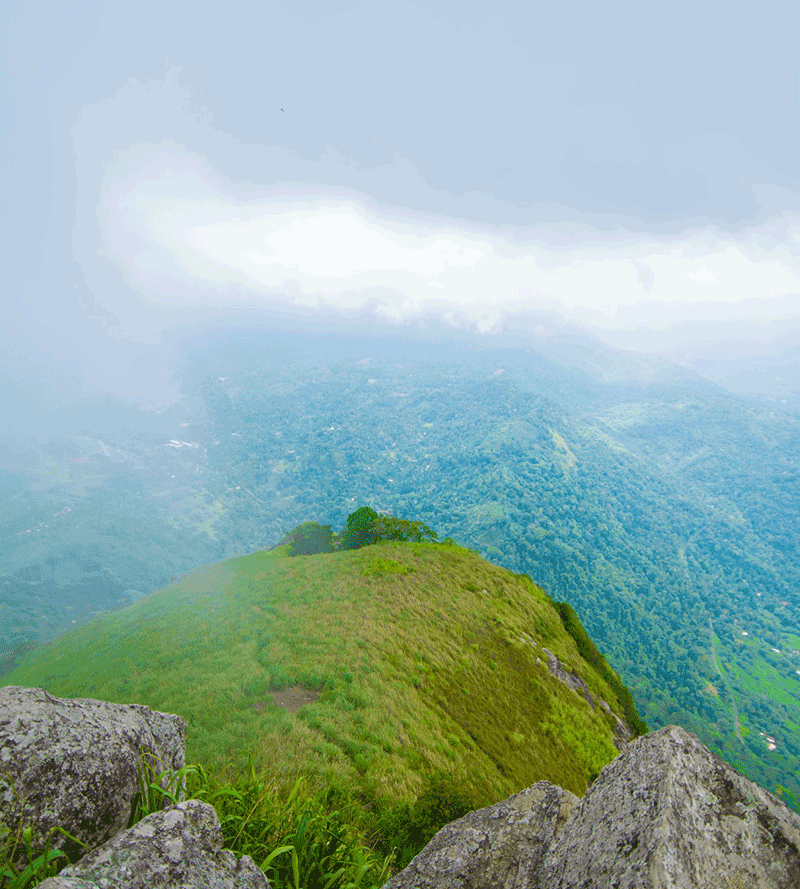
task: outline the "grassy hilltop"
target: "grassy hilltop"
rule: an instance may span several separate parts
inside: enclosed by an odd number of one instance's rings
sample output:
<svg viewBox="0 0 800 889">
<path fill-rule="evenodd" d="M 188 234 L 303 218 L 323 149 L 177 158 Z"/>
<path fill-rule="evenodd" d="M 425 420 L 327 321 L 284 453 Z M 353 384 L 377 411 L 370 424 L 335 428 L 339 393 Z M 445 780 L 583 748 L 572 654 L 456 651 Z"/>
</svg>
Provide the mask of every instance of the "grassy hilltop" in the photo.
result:
<svg viewBox="0 0 800 889">
<path fill-rule="evenodd" d="M 306 517 L 339 525 L 358 502 L 440 527 L 496 565 L 529 575 L 553 597 L 569 603 L 630 690 L 644 718 L 654 727 L 675 723 L 695 733 L 730 764 L 800 812 L 800 534 L 800 419 L 776 405 L 744 399 L 661 359 L 621 352 L 566 333 L 520 347 L 449 346 L 439 340 L 418 353 L 399 343 L 355 339 L 334 356 L 304 345 L 293 352 L 270 335 L 258 339 L 249 328 L 241 337 L 202 348 L 183 377 L 184 399 L 164 413 L 140 412 L 50 441 L 17 441 L 19 472 L 0 468 L 0 674 L 27 648 L 161 588 L 190 570 L 262 548 Z"/>
<path fill-rule="evenodd" d="M 616 753 L 612 729 L 617 720 L 549 674 L 545 647 L 585 682 L 595 702 L 604 701 L 623 718 L 638 721 L 629 696 L 570 614 L 563 619 L 551 599 L 528 578 L 491 565 L 469 550 L 445 543 L 383 542 L 352 550 L 290 557 L 291 544 L 210 565 L 124 609 L 95 620 L 26 655 L 1 683 L 41 687 L 58 696 L 99 698 L 181 714 L 187 721 L 187 759 L 232 779 L 248 770 L 248 759 L 285 794 L 301 774 L 308 789 L 355 811 L 364 835 L 380 842 L 393 813 L 413 804 L 433 780 L 474 807 L 496 801 L 543 778 L 582 795 L 588 783 Z"/>
</svg>

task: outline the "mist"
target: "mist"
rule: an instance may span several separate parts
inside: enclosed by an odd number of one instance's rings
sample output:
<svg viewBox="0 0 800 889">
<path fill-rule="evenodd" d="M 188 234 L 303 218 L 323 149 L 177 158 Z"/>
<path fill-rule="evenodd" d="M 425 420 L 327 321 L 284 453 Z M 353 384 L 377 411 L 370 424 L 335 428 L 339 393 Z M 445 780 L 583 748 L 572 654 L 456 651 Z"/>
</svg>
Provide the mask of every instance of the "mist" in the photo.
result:
<svg viewBox="0 0 800 889">
<path fill-rule="evenodd" d="M 213 5 L 121 8 L 83 1 L 67 11 L 14 3 L 4 44 L 7 127 L 1 349 L 4 412 L 12 428 L 47 429 L 109 419 L 112 403 L 155 413 L 180 402 L 182 370 L 197 340 L 251 328 L 323 350 L 356 336 L 407 344 L 456 338 L 496 344 L 511 334 L 536 341 L 551 324 L 579 328 L 623 349 L 713 351 L 712 343 L 762 342 L 797 325 L 800 288 L 800 182 L 797 171 L 797 73 L 788 21 L 776 29 L 768 16 L 747 23 L 728 12 L 675 8 L 669 17 L 628 9 L 537 12 L 510 3 L 494 10 L 449 3 L 434 10 L 411 3 L 320 5 L 233 3 L 223 14 Z"/>
</svg>

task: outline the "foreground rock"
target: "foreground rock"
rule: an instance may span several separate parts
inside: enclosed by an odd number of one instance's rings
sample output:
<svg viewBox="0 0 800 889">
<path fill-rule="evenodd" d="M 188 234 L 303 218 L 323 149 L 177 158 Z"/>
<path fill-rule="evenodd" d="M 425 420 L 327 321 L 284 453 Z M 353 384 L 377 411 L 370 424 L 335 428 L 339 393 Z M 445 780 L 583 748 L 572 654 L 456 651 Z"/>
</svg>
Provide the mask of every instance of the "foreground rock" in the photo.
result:
<svg viewBox="0 0 800 889">
<path fill-rule="evenodd" d="M 440 830 L 420 854 L 399 874 L 389 881 L 385 889 L 437 889 L 441 887 L 513 887 L 534 886 L 542 869 L 546 850 L 560 831 L 579 800 L 573 793 L 546 782 L 539 782 L 498 804 L 472 812 Z"/>
<path fill-rule="evenodd" d="M 39 885 L 51 889 L 191 889 L 270 889 L 265 875 L 247 855 L 238 862 L 232 852 L 223 850 L 219 819 L 212 807 L 198 800 L 183 802 L 166 810 L 154 812 L 127 830 L 139 784 L 139 766 L 142 750 L 151 751 L 143 759 L 158 773 L 177 770 L 185 766 L 185 722 L 181 717 L 153 711 L 141 705 L 120 705 L 94 700 L 56 698 L 39 689 L 8 687 L 0 689 L 0 840 L 7 829 L 14 835 L 20 826 L 33 828 L 32 847 L 41 852 L 49 829 L 58 825 L 90 847 L 90 852 L 54 832 L 50 845 L 61 848 L 75 863 Z M 18 870 L 26 862 L 17 860 Z"/>
<path fill-rule="evenodd" d="M 20 822 L 33 828 L 33 847 L 43 849 L 49 828 L 59 826 L 93 849 L 128 826 L 134 797 L 139 787 L 138 765 L 143 750 L 151 752 L 144 758 L 158 772 L 185 766 L 185 722 L 181 717 L 153 711 L 143 705 L 122 705 L 87 699 L 59 699 L 40 689 L 9 686 L 0 689 L 0 819 L 13 833 Z M 54 832 L 50 845 L 62 849 L 73 860 L 83 852 L 81 847 Z"/>
<path fill-rule="evenodd" d="M 238 862 L 232 852 L 222 850 L 222 835 L 218 818 L 212 807 L 198 800 L 189 800 L 167 811 L 154 813 L 85 856 L 76 864 L 66 868 L 57 876 L 39 884 L 42 889 L 168 889 L 269 889 L 269 884 L 264 874 L 247 855 Z"/>
<path fill-rule="evenodd" d="M 497 805 L 470 814 L 443 829 L 408 867 L 387 883 L 387 889 L 482 889 L 495 885 L 504 889 L 767 889 L 798 889 L 800 885 L 800 817 L 757 785 L 738 774 L 690 734 L 674 725 L 635 740 L 603 771 L 582 800 L 573 803 L 564 791 L 543 782 Z"/>
</svg>

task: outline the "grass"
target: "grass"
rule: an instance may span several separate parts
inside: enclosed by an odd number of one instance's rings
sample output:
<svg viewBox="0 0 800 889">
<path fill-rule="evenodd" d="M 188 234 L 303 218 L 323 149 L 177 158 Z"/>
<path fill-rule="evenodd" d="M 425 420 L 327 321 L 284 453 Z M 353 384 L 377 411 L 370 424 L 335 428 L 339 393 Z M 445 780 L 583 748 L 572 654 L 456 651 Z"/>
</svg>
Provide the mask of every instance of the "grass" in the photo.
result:
<svg viewBox="0 0 800 889">
<path fill-rule="evenodd" d="M 140 784 L 128 826 L 133 826 L 148 815 L 180 800 L 179 788 L 183 787 L 186 799 L 201 799 L 214 807 L 220 819 L 224 848 L 231 850 L 237 858 L 248 854 L 268 877 L 273 889 L 356 889 L 382 886 L 390 873 L 395 854 L 381 855 L 365 844 L 342 811 L 332 809 L 324 795 L 309 796 L 303 793 L 303 778 L 299 777 L 287 795 L 265 775 L 257 775 L 253 766 L 233 783 L 222 782 L 210 775 L 202 766 L 188 765 L 177 771 L 156 773 L 147 767 L 141 759 L 139 768 Z M 63 851 L 50 847 L 53 834 L 61 834 L 85 848 L 84 844 L 58 826 L 50 830 L 42 852 L 33 847 L 32 830 L 20 824 L 0 849 L 0 889 L 28 889 L 57 874 L 70 863 Z"/>
<path fill-rule="evenodd" d="M 539 780 L 548 780 L 581 795 L 596 774 L 616 753 L 609 723 L 583 699 L 549 675 L 544 646 L 584 680 L 594 696 L 623 713 L 613 687 L 583 658 L 549 597 L 528 578 L 505 571 L 456 546 L 387 543 L 352 551 L 287 558 L 279 551 L 255 553 L 210 566 L 120 611 L 103 617 L 27 655 L 2 683 L 41 687 L 56 695 L 143 704 L 187 718 L 187 758 L 217 783 L 220 817 L 241 818 L 226 809 L 236 799 L 264 816 L 258 835 L 269 838 L 254 858 L 259 864 L 293 834 L 299 865 L 304 860 L 295 816 L 326 823 L 334 844 L 360 863 L 345 879 L 377 879 L 396 846 L 404 857 L 423 840 L 401 826 L 423 799 L 459 798 L 474 808 L 495 802 Z M 317 692 L 317 698 L 293 713 L 275 703 L 274 693 L 298 685 Z M 289 851 L 269 865 L 291 884 Z M 263 826 L 284 811 L 292 813 L 281 830 Z M 439 817 L 421 809 L 414 817 L 430 826 Z M 346 865 L 333 856 L 329 875 Z M 252 796 L 261 784 L 264 798 Z"/>
</svg>

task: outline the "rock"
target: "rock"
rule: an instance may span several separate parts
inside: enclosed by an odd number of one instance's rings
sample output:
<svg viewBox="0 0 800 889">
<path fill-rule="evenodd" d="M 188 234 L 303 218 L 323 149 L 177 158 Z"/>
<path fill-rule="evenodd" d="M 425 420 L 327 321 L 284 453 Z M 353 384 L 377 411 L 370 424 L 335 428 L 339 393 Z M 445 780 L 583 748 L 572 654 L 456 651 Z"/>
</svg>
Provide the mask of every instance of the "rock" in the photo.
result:
<svg viewBox="0 0 800 889">
<path fill-rule="evenodd" d="M 696 736 L 672 725 L 637 739 L 602 771 L 547 854 L 539 886 L 554 889 L 573 887 L 616 887 L 620 889 L 770 889 L 798 889 L 800 885 L 800 817 L 765 790 L 740 775 L 705 747 Z"/>
<path fill-rule="evenodd" d="M 547 782 L 539 782 L 502 802 L 470 813 L 440 830 L 429 844 L 405 869 L 386 883 L 385 889 L 484 889 L 488 887 L 520 887 L 530 885 L 541 869 L 545 852 L 579 801 L 574 794 Z"/>
<path fill-rule="evenodd" d="M 616 714 L 611 709 L 605 700 L 600 699 L 599 704 L 601 708 L 608 716 L 614 720 L 615 724 L 613 731 L 614 738 L 613 742 L 618 751 L 622 751 L 628 743 L 634 739 L 635 733 L 627 721 L 622 719 Z"/>
<path fill-rule="evenodd" d="M 595 710 L 595 701 L 588 687 L 582 678 L 573 672 L 568 672 L 561 663 L 557 656 L 547 649 L 542 647 L 542 652 L 548 656 L 548 670 L 550 674 L 586 700 L 591 708 Z M 614 713 L 605 700 L 599 699 L 598 703 L 605 713 L 612 717 L 616 724 L 612 727 L 613 735 L 613 742 L 618 751 L 622 751 L 625 747 L 635 736 L 635 732 L 629 724 Z"/>
<path fill-rule="evenodd" d="M 181 717 L 153 711 L 143 705 L 122 705 L 93 700 L 56 698 L 41 690 L 10 686 L 0 689 L 0 824 L 15 832 L 20 820 L 33 828 L 33 847 L 43 849 L 49 828 L 58 825 L 93 849 L 127 827 L 139 781 L 137 769 L 142 749 L 151 751 L 146 760 L 158 771 L 180 768 L 185 764 L 185 722 Z M 74 861 L 83 851 L 82 847 L 54 832 L 50 846 L 60 848 Z"/>
<path fill-rule="evenodd" d="M 269 884 L 264 874 L 247 855 L 238 862 L 232 852 L 222 850 L 222 835 L 217 814 L 211 806 L 198 800 L 188 800 L 166 811 L 156 812 L 86 855 L 78 863 L 66 868 L 56 877 L 47 879 L 40 884 L 40 889 L 163 889 L 265 889 L 269 889 Z"/>
<path fill-rule="evenodd" d="M 541 649 L 548 656 L 548 670 L 550 674 L 566 685 L 577 694 L 585 699 L 591 708 L 594 709 L 594 700 L 586 684 L 582 678 L 575 673 L 568 672 L 554 654 L 546 648 Z"/>
<path fill-rule="evenodd" d="M 543 781 L 497 805 L 475 812 L 442 829 L 408 867 L 386 885 L 392 889 L 612 889 L 798 889 L 800 885 L 800 817 L 760 787 L 737 773 L 689 733 L 673 725 L 635 740 L 604 769 L 581 801 Z"/>
</svg>

